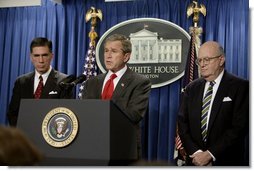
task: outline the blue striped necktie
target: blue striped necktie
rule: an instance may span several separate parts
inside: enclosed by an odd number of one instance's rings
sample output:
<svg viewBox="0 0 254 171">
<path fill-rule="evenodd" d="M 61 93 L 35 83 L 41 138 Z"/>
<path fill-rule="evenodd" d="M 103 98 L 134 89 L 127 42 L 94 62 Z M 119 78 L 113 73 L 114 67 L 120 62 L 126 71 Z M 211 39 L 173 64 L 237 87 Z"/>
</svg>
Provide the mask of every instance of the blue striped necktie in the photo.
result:
<svg viewBox="0 0 254 171">
<path fill-rule="evenodd" d="M 201 118 L 201 129 L 202 139 L 205 143 L 207 139 L 207 120 L 208 112 L 210 107 L 213 91 L 213 87 L 215 83 L 215 81 L 211 81 L 205 95 L 203 99 L 202 109 Z"/>
</svg>

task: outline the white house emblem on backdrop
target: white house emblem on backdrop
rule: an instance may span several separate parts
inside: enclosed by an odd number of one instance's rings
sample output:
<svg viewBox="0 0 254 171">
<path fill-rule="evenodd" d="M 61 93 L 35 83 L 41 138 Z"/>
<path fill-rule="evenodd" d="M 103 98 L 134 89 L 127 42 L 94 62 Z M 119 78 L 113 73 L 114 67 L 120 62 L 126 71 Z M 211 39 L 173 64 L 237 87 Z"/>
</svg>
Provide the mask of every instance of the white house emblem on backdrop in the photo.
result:
<svg viewBox="0 0 254 171">
<path fill-rule="evenodd" d="M 156 32 L 151 32 L 145 28 L 135 33 L 131 33 L 129 37 L 132 44 L 132 52 L 131 57 L 129 62 L 130 64 L 139 63 L 181 63 L 182 39 L 167 39 L 159 38 L 158 33 Z"/>
<path fill-rule="evenodd" d="M 98 66 L 102 72 L 106 72 L 106 68 L 104 62 L 104 51 L 103 47 L 107 37 L 113 34 L 122 34 L 126 36 L 131 41 L 132 45 L 132 51 L 130 60 L 128 61 L 128 65 L 130 69 L 138 73 L 142 74 L 151 80 L 152 84 L 152 88 L 155 88 L 167 85 L 181 78 L 184 74 L 185 65 L 187 60 L 190 38 L 189 34 L 183 29 L 177 25 L 171 22 L 165 20 L 154 18 L 136 18 L 138 19 L 133 19 L 122 22 L 114 26 L 104 33 L 99 40 L 96 49 L 96 61 Z"/>
</svg>

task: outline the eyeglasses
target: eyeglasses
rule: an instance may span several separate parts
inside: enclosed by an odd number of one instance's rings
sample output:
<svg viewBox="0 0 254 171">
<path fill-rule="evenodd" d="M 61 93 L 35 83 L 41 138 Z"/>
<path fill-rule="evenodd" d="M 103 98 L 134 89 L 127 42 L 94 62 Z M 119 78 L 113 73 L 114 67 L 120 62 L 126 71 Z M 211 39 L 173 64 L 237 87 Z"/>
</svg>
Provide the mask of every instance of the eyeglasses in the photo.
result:
<svg viewBox="0 0 254 171">
<path fill-rule="evenodd" d="M 200 66 L 201 62 L 203 61 L 205 65 L 208 65 L 210 63 L 211 59 L 219 58 L 221 55 L 220 53 L 220 55 L 211 57 L 197 58 L 195 61 L 196 65 Z"/>
</svg>

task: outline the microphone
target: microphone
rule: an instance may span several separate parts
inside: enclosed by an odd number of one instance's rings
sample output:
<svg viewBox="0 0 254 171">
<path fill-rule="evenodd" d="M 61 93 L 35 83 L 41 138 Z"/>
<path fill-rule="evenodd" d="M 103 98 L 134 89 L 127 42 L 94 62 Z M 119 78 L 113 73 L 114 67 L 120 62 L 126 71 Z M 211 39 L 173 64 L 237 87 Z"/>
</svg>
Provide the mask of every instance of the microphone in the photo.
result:
<svg viewBox="0 0 254 171">
<path fill-rule="evenodd" d="M 78 76 L 76 79 L 69 83 L 65 83 L 66 86 L 69 87 L 73 87 L 80 83 L 81 83 L 86 80 L 86 76 L 82 74 L 83 75 Z"/>
<path fill-rule="evenodd" d="M 64 87 L 71 82 L 72 82 L 77 78 L 73 75 L 70 75 L 65 78 L 63 79 L 62 80 L 59 84 L 61 87 Z"/>
<path fill-rule="evenodd" d="M 70 84 L 74 86 L 75 86 L 80 83 L 81 83 L 86 80 L 86 76 L 82 74 L 83 75 L 78 76 L 76 80 L 72 81 Z"/>
</svg>

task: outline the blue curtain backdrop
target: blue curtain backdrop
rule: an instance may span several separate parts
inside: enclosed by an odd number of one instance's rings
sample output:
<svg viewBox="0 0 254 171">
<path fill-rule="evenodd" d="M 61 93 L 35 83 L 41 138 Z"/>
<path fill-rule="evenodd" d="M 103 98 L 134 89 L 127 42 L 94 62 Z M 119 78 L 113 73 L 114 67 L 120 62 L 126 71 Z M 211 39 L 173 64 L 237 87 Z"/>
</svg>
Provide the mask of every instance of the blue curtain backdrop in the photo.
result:
<svg viewBox="0 0 254 171">
<path fill-rule="evenodd" d="M 39 7 L 0 8 L 0 84 L 1 90 L 0 95 L 1 99 L 0 104 L 1 108 L 0 113 L 0 124 L 6 124 L 6 111 L 11 97 L 15 79 L 20 75 L 33 70 L 29 57 L 29 46 L 32 39 L 38 36 L 45 36 L 52 40 L 53 44 L 53 50 L 55 55 L 52 66 L 58 70 L 68 74 L 80 75 L 83 69 L 84 59 L 88 47 L 90 24 L 86 24 L 85 19 L 85 13 L 92 6 L 102 10 L 103 14 L 103 21 L 98 23 L 97 32 L 100 36 L 111 27 L 121 22 L 129 19 L 145 17 L 153 17 L 168 20 L 178 25 L 189 32 L 189 28 L 192 24 L 192 19 L 188 19 L 186 15 L 186 9 L 192 0 L 138 0 L 122 2 L 104 2 L 104 0 L 63 0 L 63 4 L 55 4 L 48 0 L 42 0 L 43 5 Z M 243 0 L 199 0 L 199 3 L 203 3 L 207 9 L 207 15 L 204 19 L 202 16 L 199 25 L 203 27 L 204 35 L 203 33 L 202 42 L 209 40 L 219 41 L 224 46 L 226 54 L 226 70 L 249 80 L 249 40 L 249 1 Z M 164 160 L 169 161 L 173 160 L 175 128 L 176 123 L 176 119 L 179 103 L 179 97 L 181 86 L 181 79 L 169 85 L 159 88 L 152 89 L 150 97 L 149 110 L 142 125 L 144 157 L 149 160 Z"/>
</svg>

